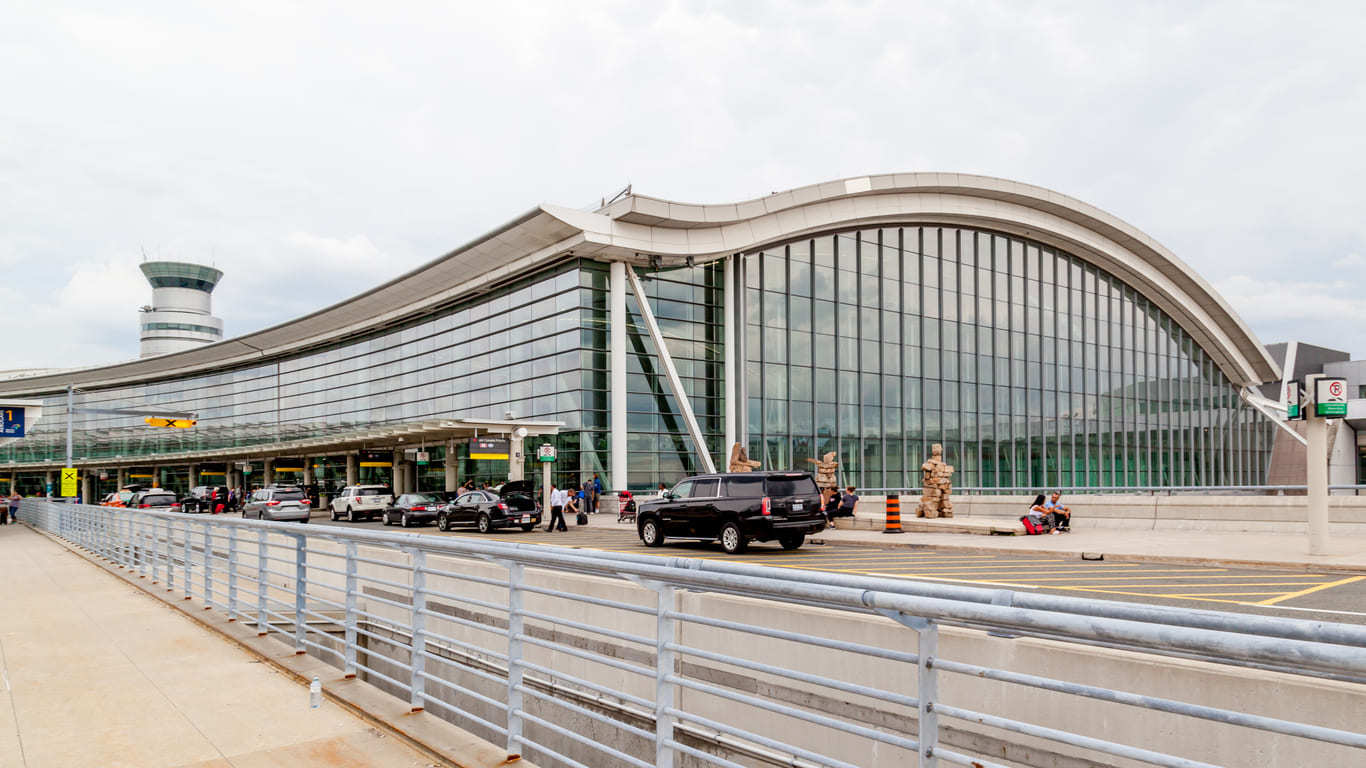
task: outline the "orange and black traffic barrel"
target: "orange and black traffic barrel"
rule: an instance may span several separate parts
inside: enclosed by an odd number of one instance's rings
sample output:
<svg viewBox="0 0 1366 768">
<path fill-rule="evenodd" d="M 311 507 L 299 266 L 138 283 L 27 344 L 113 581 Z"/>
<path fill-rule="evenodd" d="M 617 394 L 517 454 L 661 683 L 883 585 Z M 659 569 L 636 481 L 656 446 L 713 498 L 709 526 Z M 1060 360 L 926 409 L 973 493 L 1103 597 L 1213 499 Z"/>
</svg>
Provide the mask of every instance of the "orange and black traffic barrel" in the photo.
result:
<svg viewBox="0 0 1366 768">
<path fill-rule="evenodd" d="M 883 533 L 888 534 L 899 534 L 904 532 L 901 527 L 899 495 L 895 493 L 888 493 L 886 500 L 886 526 Z"/>
</svg>

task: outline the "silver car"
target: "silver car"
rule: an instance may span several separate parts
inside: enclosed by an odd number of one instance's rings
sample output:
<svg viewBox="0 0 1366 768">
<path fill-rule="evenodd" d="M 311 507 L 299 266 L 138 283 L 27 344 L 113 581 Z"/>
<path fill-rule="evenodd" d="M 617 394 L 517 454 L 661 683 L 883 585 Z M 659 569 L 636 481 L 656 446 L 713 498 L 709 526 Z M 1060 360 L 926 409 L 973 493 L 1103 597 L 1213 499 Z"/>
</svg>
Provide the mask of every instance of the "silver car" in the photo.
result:
<svg viewBox="0 0 1366 768">
<path fill-rule="evenodd" d="M 264 520 L 307 523 L 311 513 L 311 501 L 301 488 L 290 486 L 273 486 L 255 491 L 245 503 L 242 512 L 243 518 L 256 518 Z"/>
</svg>

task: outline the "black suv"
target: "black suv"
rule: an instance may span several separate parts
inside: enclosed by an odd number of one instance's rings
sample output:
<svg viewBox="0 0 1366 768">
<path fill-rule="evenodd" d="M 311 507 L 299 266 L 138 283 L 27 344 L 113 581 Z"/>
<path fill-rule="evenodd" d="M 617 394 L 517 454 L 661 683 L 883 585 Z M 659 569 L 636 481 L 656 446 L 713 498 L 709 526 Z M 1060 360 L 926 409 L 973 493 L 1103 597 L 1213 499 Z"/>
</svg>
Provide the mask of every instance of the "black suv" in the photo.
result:
<svg viewBox="0 0 1366 768">
<path fill-rule="evenodd" d="M 638 534 L 646 546 L 660 546 L 667 537 L 720 541 L 724 550 L 731 554 L 743 551 L 751 540 L 764 542 L 776 540 L 787 550 L 799 549 L 807 535 L 821 532 L 826 526 L 816 482 L 810 474 L 801 472 L 752 472 L 702 475 L 685 479 L 658 499 L 640 504 L 637 514 Z"/>
</svg>

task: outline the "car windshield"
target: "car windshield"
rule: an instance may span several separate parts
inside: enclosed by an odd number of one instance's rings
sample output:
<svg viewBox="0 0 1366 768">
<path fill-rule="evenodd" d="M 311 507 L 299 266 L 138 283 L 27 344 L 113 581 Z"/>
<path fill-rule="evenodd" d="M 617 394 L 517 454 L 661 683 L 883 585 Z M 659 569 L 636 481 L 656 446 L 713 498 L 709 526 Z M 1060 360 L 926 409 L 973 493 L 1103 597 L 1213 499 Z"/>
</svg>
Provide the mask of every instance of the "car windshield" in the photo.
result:
<svg viewBox="0 0 1366 768">
<path fill-rule="evenodd" d="M 767 479 L 769 496 L 777 497 L 806 495 L 813 496 L 818 495 L 819 492 L 814 479 L 809 475 L 772 476 Z"/>
<path fill-rule="evenodd" d="M 283 501 L 294 500 L 301 500 L 306 497 L 302 490 L 294 489 L 276 491 L 273 497 L 274 499 Z"/>
</svg>

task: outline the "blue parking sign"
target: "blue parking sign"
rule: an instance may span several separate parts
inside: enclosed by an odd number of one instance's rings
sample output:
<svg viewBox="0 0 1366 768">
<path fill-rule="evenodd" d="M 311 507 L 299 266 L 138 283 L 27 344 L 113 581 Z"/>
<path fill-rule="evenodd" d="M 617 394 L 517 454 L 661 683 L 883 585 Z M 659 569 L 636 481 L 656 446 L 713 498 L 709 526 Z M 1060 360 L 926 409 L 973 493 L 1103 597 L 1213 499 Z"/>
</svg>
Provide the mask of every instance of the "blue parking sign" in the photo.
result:
<svg viewBox="0 0 1366 768">
<path fill-rule="evenodd" d="M 25 409 L 21 407 L 6 406 L 0 408 L 0 437 L 6 438 L 25 437 Z"/>
</svg>

